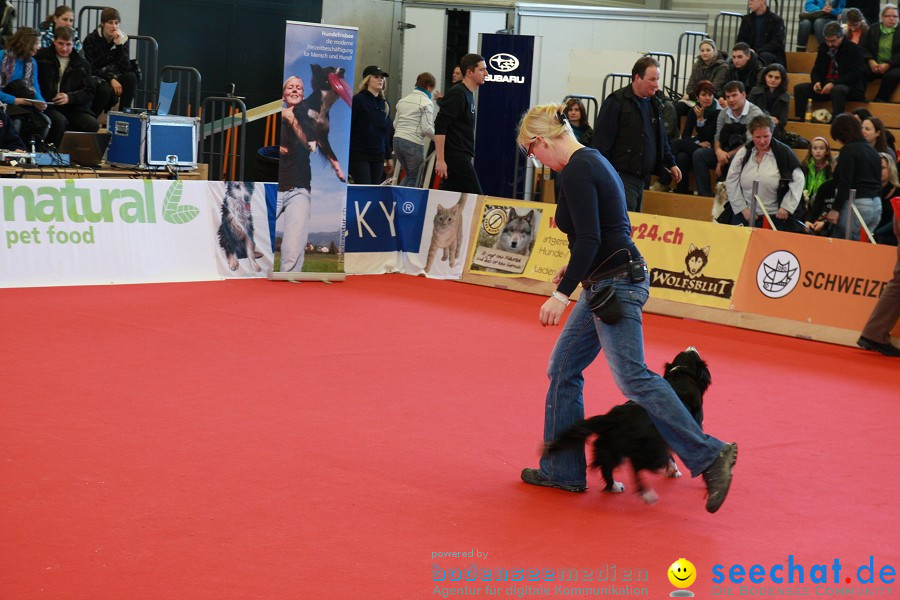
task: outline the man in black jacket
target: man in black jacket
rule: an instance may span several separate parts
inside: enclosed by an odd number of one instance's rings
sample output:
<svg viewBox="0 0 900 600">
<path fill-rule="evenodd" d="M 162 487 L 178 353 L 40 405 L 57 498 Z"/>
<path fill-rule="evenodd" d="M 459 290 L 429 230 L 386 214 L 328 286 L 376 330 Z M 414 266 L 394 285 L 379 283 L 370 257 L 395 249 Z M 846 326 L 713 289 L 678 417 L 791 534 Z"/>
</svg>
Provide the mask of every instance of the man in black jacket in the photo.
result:
<svg viewBox="0 0 900 600">
<path fill-rule="evenodd" d="M 36 53 L 35 58 L 38 64 L 38 76 L 40 86 L 47 99 L 54 102 L 46 108 L 45 114 L 52 120 L 47 142 L 58 145 L 65 131 L 98 132 L 99 124 L 91 110 L 91 105 L 95 92 L 95 85 L 88 62 L 77 52 L 73 51 L 74 31 L 71 27 L 57 27 L 55 31 L 55 39 L 52 46 L 42 49 Z"/>
<path fill-rule="evenodd" d="M 659 64 L 652 56 L 642 56 L 634 65 L 632 71 L 632 84 L 613 92 L 603 101 L 594 128 L 593 146 L 607 158 L 618 173 L 624 185 L 627 210 L 639 212 L 641 208 L 643 191 L 653 174 L 659 175 L 667 168 L 671 174 L 673 183 L 677 185 L 683 177 L 671 151 L 664 129 L 661 103 L 656 97 L 660 73 Z"/>
<path fill-rule="evenodd" d="M 480 55 L 471 53 L 464 56 L 460 61 L 460 69 L 463 75 L 462 81 L 457 85 L 453 85 L 443 97 L 441 108 L 435 119 L 435 132 L 434 141 L 436 150 L 435 173 L 442 178 L 440 189 L 460 192 L 482 194 L 482 189 L 473 163 L 475 152 L 475 127 L 476 119 L 474 93 L 478 87 L 484 83 L 487 72 L 485 61 Z"/>
<path fill-rule="evenodd" d="M 835 21 L 827 24 L 823 32 L 826 45 L 819 48 L 811 74 L 811 83 L 804 83 L 794 86 L 795 106 L 795 115 L 802 120 L 804 116 L 807 102 L 810 98 L 815 101 L 831 99 L 834 117 L 844 112 L 846 101 L 865 101 L 865 82 L 864 77 L 865 65 L 863 51 L 860 46 L 845 40 L 840 24 Z"/>
<path fill-rule="evenodd" d="M 768 9 L 767 0 L 748 0 L 748 7 L 750 12 L 742 16 L 736 42 L 745 42 L 755 51 L 764 66 L 775 62 L 786 66 L 785 42 L 786 38 L 785 25 L 782 18 Z"/>
</svg>

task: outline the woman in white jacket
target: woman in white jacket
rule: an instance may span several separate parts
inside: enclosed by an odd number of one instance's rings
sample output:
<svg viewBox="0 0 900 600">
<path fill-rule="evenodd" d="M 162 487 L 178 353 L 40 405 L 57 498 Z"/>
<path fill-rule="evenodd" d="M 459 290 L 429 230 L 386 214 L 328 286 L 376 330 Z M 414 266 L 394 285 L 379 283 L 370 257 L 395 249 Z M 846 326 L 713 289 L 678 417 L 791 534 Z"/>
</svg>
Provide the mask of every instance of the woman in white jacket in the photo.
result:
<svg viewBox="0 0 900 600">
<path fill-rule="evenodd" d="M 434 106 L 432 95 L 436 85 L 436 79 L 431 73 L 425 72 L 417 77 L 415 90 L 397 102 L 394 129 L 394 151 L 401 166 L 406 173 L 399 185 L 407 187 L 418 187 L 424 161 L 426 138 L 434 139 Z"/>
</svg>

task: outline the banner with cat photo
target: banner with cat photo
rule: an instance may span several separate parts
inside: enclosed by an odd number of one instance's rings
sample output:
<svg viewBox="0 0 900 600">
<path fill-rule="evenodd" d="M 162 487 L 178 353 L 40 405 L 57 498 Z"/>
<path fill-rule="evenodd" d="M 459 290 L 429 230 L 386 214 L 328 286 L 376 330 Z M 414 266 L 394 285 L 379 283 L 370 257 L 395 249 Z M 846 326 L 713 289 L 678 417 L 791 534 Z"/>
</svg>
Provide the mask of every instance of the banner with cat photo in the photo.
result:
<svg viewBox="0 0 900 600">
<path fill-rule="evenodd" d="M 568 262 L 569 256 L 567 237 L 554 226 L 555 205 L 534 202 L 503 200 L 492 197 L 484 197 L 477 235 L 468 264 L 468 272 L 502 277 L 523 277 L 550 282 L 557 270 Z"/>
<path fill-rule="evenodd" d="M 630 216 L 633 241 L 648 263 L 650 274 L 650 297 L 730 310 L 741 271 L 742 260 L 748 246 L 750 235 L 750 228 L 724 227 L 718 224 L 679 218 L 631 212 Z"/>
<path fill-rule="evenodd" d="M 461 279 L 463 271 L 463 262 L 469 242 L 469 235 L 477 196 L 455 192 L 388 186 L 355 186 L 348 187 L 346 212 L 347 218 L 344 267 L 347 274 L 402 273 L 444 279 Z"/>
<path fill-rule="evenodd" d="M 312 272 L 335 273 L 343 272 L 344 229 L 351 112 L 354 76 L 354 65 L 358 33 L 356 28 L 294 22 L 286 22 L 278 186 L 276 209 L 276 245 L 275 268 L 281 272 Z M 306 252 L 310 245 L 316 248 L 333 248 L 335 252 Z"/>
<path fill-rule="evenodd" d="M 269 184 L 246 182 L 218 182 L 212 181 L 207 184 L 208 203 L 212 208 L 209 213 L 216 241 L 214 250 L 218 272 L 223 277 L 263 277 L 273 268 L 274 256 L 270 235 L 267 200 L 267 187 L 276 187 Z M 307 254 L 314 251 L 307 246 Z"/>
</svg>

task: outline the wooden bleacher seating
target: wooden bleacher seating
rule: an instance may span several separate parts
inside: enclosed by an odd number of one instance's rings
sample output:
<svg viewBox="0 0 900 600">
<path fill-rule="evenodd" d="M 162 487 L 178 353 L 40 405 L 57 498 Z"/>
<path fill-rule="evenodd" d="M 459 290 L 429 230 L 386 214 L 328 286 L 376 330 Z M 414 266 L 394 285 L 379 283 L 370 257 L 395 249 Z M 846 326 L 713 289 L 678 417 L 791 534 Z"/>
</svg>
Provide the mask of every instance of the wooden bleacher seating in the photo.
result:
<svg viewBox="0 0 900 600">
<path fill-rule="evenodd" d="M 712 209 L 715 198 L 667 192 L 657 192 L 645 190 L 643 194 L 642 213 L 653 214 L 708 222 L 712 222 Z"/>
</svg>

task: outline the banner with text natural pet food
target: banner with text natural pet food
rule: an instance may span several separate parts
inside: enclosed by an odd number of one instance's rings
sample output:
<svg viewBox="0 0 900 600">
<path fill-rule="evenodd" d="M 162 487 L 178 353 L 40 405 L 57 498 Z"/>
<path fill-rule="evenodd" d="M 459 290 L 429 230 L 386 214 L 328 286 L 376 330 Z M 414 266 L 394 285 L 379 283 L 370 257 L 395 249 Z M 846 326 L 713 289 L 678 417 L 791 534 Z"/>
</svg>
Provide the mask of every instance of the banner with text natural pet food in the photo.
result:
<svg viewBox="0 0 900 600">
<path fill-rule="evenodd" d="M 0 253 L 0 287 L 15 287 L 187 281 L 219 279 L 213 249 L 216 245 L 207 196 L 208 182 L 190 182 L 159 180 L 36 180 L 9 180 L 0 186 L 0 226 L 3 243 Z"/>
<path fill-rule="evenodd" d="M 349 186 L 346 211 L 347 225 L 345 272 L 349 274 L 403 273 L 413 275 L 423 274 L 431 278 L 450 279 L 461 279 L 477 196 L 456 192 L 387 186 Z"/>
<path fill-rule="evenodd" d="M 485 196 L 479 222 L 478 233 L 469 262 L 468 272 L 503 277 L 524 277 L 541 281 L 550 281 L 561 266 L 568 264 L 569 254 L 567 237 L 555 227 L 555 205 L 534 202 L 503 200 Z"/>
<path fill-rule="evenodd" d="M 354 83 L 354 69 L 358 30 L 354 28 L 287 21 L 285 35 L 276 225 L 277 266 L 280 272 L 343 272 L 344 210 L 346 202 L 352 98 Z M 333 252 L 306 252 L 311 243 L 315 247 L 335 247 Z"/>
</svg>

